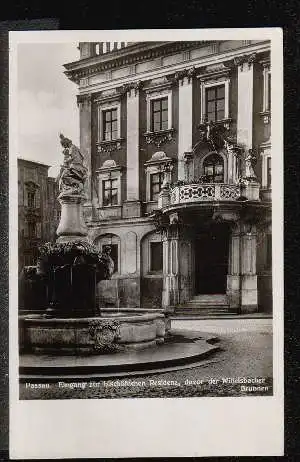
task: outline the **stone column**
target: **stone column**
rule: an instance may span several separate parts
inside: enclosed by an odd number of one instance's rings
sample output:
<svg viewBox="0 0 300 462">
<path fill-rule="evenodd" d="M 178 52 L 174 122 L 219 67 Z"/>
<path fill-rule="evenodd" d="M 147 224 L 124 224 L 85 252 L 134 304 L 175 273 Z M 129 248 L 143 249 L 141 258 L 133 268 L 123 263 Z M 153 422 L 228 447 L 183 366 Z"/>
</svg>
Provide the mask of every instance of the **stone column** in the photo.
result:
<svg viewBox="0 0 300 462">
<path fill-rule="evenodd" d="M 138 84 L 128 89 L 127 94 L 127 132 L 126 136 L 127 150 L 127 169 L 126 204 L 124 211 L 127 217 L 137 217 L 141 216 L 141 212 L 139 184 L 139 91 Z"/>
<path fill-rule="evenodd" d="M 86 218 L 90 218 L 92 214 L 92 207 L 93 197 L 96 192 L 93 192 L 92 175 L 92 99 L 90 94 L 86 95 L 79 95 L 77 99 L 78 104 L 79 108 L 80 122 L 80 150 L 84 157 L 85 165 L 87 168 L 87 179 L 85 185 L 85 192 L 87 199 L 84 205 L 84 214 Z"/>
<path fill-rule="evenodd" d="M 244 224 L 242 225 L 241 244 L 241 312 L 243 313 L 256 312 L 258 308 L 257 283 L 256 264 L 257 240 L 256 228 L 254 225 Z"/>
<path fill-rule="evenodd" d="M 192 118 L 193 108 L 193 84 L 192 75 L 186 75 L 179 78 L 179 121 L 178 144 L 178 180 L 185 180 L 185 161 L 184 157 L 185 153 L 191 150 L 193 141 L 192 138 L 193 116 Z"/>
<path fill-rule="evenodd" d="M 229 246 L 229 261 L 228 265 L 227 286 L 227 294 L 230 308 L 238 310 L 240 306 L 240 290 L 241 286 L 240 275 L 241 268 L 240 267 L 240 252 L 241 244 L 240 227 L 239 223 L 235 223 L 232 225 Z"/>
<path fill-rule="evenodd" d="M 242 146 L 246 149 L 252 149 L 253 135 L 253 64 L 255 57 L 254 53 L 253 55 L 243 56 L 236 59 L 236 63 L 238 66 L 238 100 L 237 123 L 237 144 Z"/>
</svg>

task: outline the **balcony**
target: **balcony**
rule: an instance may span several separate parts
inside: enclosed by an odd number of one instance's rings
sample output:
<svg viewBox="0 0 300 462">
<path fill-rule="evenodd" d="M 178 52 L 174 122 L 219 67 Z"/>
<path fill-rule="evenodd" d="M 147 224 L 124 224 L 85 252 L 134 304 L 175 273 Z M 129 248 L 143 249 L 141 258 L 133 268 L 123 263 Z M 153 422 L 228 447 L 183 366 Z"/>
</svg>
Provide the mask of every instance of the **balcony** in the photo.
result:
<svg viewBox="0 0 300 462">
<path fill-rule="evenodd" d="M 241 194 L 239 185 L 219 183 L 207 183 L 205 184 L 192 184 L 176 186 L 171 189 L 170 194 L 170 205 L 189 203 L 200 202 L 223 201 L 236 201 Z"/>
</svg>

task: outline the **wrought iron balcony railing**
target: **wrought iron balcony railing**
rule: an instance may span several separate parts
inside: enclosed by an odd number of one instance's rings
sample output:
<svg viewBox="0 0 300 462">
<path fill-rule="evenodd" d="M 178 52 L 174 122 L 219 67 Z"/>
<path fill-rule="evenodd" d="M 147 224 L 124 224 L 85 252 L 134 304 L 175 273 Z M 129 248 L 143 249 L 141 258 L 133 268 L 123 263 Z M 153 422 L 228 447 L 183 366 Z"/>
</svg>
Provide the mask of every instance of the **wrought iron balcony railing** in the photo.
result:
<svg viewBox="0 0 300 462">
<path fill-rule="evenodd" d="M 175 186 L 171 189 L 170 196 L 170 201 L 171 205 L 176 204 L 185 203 L 215 201 L 233 201 L 237 200 L 240 195 L 240 185 L 217 183 L 204 183 L 202 184 L 191 184 L 185 185 Z"/>
</svg>

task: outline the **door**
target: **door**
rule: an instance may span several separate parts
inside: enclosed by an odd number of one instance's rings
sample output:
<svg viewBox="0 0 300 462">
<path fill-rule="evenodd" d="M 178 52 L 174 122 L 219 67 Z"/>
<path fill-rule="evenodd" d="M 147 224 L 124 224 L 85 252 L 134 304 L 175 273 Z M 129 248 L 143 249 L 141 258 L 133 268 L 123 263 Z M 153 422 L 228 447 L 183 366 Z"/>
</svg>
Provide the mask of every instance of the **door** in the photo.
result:
<svg viewBox="0 0 300 462">
<path fill-rule="evenodd" d="M 195 242 L 195 290 L 196 294 L 225 294 L 226 292 L 228 265 L 228 250 L 229 234 L 227 228 L 220 225 L 202 233 L 197 236 Z"/>
</svg>

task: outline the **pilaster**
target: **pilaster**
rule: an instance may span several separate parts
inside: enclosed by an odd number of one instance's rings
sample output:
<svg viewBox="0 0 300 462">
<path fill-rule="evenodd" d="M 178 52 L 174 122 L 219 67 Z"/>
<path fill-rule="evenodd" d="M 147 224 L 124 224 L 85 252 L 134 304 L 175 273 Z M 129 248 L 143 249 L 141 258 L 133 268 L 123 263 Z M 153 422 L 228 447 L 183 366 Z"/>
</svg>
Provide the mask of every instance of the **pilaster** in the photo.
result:
<svg viewBox="0 0 300 462">
<path fill-rule="evenodd" d="M 131 217 L 136 216 L 140 216 L 141 212 L 139 198 L 140 200 L 139 181 L 139 94 L 140 92 L 138 84 L 132 85 L 129 84 L 127 91 L 127 132 L 126 136 L 127 150 L 127 165 L 126 198 L 126 216 Z"/>
<path fill-rule="evenodd" d="M 240 306 L 240 270 L 241 272 L 240 263 L 240 248 L 241 244 L 240 227 L 239 223 L 235 223 L 231 228 L 231 232 L 229 244 L 229 261 L 228 265 L 227 286 L 227 293 L 229 304 L 231 309 L 238 309 Z"/>
<path fill-rule="evenodd" d="M 246 149 L 252 149 L 253 135 L 253 65 L 256 55 L 252 54 L 236 58 L 235 61 L 238 67 L 238 102 L 237 125 L 237 144 L 242 146 Z"/>
<path fill-rule="evenodd" d="M 178 180 L 185 180 L 185 160 L 184 158 L 185 152 L 190 151 L 192 146 L 192 135 L 193 119 L 192 115 L 193 111 L 193 69 L 181 73 L 177 77 L 179 84 L 179 122 L 178 145 Z"/>
<path fill-rule="evenodd" d="M 92 123 L 92 99 L 90 94 L 85 95 L 77 95 L 77 103 L 79 107 L 80 123 L 80 150 L 84 157 L 85 165 L 87 168 L 87 179 L 85 185 L 85 192 L 87 200 L 84 206 L 87 210 L 92 208 L 93 193 L 92 180 L 92 135 L 91 131 Z"/>
<path fill-rule="evenodd" d="M 256 266 L 257 237 L 256 229 L 255 225 L 245 224 L 243 226 L 241 237 L 241 313 L 256 312 L 258 308 L 257 281 Z"/>
</svg>

